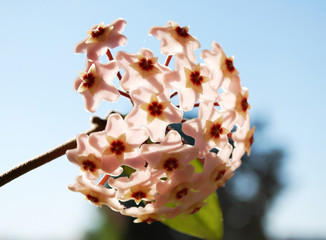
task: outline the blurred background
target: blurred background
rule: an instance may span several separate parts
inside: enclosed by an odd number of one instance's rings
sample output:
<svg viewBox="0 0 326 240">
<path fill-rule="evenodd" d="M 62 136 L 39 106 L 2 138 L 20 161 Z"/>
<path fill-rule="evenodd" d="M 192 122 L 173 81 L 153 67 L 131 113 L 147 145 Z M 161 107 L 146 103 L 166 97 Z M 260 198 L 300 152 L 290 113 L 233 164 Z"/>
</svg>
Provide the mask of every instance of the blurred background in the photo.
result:
<svg viewBox="0 0 326 240">
<path fill-rule="evenodd" d="M 124 33 L 128 38 L 127 46 L 112 50 L 113 55 L 120 50 L 135 53 L 142 47 L 152 49 L 162 64 L 166 58 L 159 53 L 159 41 L 147 34 L 150 27 L 156 25 L 164 25 L 172 19 L 182 26 L 190 26 L 190 33 L 201 42 L 202 48 L 196 52 L 198 57 L 201 49 L 210 49 L 212 41 L 217 41 L 224 49 L 228 56 L 235 55 L 235 65 L 240 73 L 242 85 L 249 88 L 252 121 L 256 128 L 255 141 L 250 158 L 245 157 L 242 165 L 233 178 L 218 192 L 225 221 L 225 239 L 247 240 L 259 240 L 270 239 L 281 240 L 326 239 L 326 206 L 325 176 L 326 159 L 322 143 L 325 132 L 325 107 L 324 92 L 326 88 L 326 80 L 324 74 L 326 63 L 326 2 L 322 0 L 226 1 L 176 1 L 168 0 L 162 1 L 80 1 L 76 0 L 60 1 L 6 1 L 0 0 L 0 110 L 0 174 L 27 160 L 45 152 L 89 129 L 89 119 L 94 115 L 85 111 L 82 97 L 73 90 L 73 80 L 84 67 L 85 55 L 75 55 L 73 51 L 75 44 L 84 38 L 89 27 L 102 22 L 109 24 L 120 16 L 128 22 Z M 0 240 L 69 240 L 140 239 L 191 239 L 155 223 L 149 226 L 145 224 L 132 224 L 132 219 L 120 216 L 105 208 L 99 209 L 85 201 L 81 195 L 68 190 L 67 185 L 73 183 L 79 170 L 63 156 L 23 176 L 0 188 Z M 102 102 L 96 114 L 104 118 L 110 110 L 118 110 L 125 114 L 131 108 L 123 98 L 116 104 Z"/>
</svg>

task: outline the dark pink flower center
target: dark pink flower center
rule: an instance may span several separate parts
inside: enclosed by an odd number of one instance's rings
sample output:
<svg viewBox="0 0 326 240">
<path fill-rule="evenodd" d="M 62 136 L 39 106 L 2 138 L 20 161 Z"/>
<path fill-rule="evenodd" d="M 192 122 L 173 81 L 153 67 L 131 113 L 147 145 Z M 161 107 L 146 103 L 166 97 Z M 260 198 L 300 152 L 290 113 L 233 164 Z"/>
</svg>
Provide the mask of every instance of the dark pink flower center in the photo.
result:
<svg viewBox="0 0 326 240">
<path fill-rule="evenodd" d="M 157 117 L 155 116 L 160 116 L 163 112 L 163 105 L 156 101 L 151 102 L 148 106 L 148 111 L 152 116 Z"/>
<path fill-rule="evenodd" d="M 97 29 L 92 30 L 91 34 L 92 38 L 97 38 L 101 36 L 105 31 L 105 28 L 100 26 L 101 27 L 95 28 Z"/>
<path fill-rule="evenodd" d="M 223 128 L 222 128 L 220 123 L 215 123 L 211 128 L 210 130 L 210 134 L 212 138 L 219 138 L 220 136 L 223 132 Z"/>
<path fill-rule="evenodd" d="M 93 203 L 98 203 L 99 201 L 100 200 L 96 197 L 89 194 L 88 195 L 87 193 L 86 198 Z"/>
<path fill-rule="evenodd" d="M 217 182 L 222 179 L 226 171 L 224 168 L 223 170 L 219 171 L 216 176 L 214 180 L 216 181 L 214 182 Z"/>
<path fill-rule="evenodd" d="M 88 171 L 93 172 L 97 169 L 95 164 L 93 164 L 95 163 L 89 160 L 86 160 L 82 162 L 82 166 L 85 171 Z"/>
<path fill-rule="evenodd" d="M 140 68 L 145 71 L 150 71 L 154 68 L 154 64 L 152 60 L 150 59 L 145 58 L 141 58 L 138 63 Z"/>
<path fill-rule="evenodd" d="M 226 58 L 225 62 L 227 70 L 230 72 L 233 72 L 235 69 L 233 63 L 233 61 L 231 59 L 227 58 Z"/>
<path fill-rule="evenodd" d="M 188 194 L 188 188 L 183 188 L 183 189 L 177 192 L 176 194 L 176 198 L 179 199 L 183 198 L 184 197 Z"/>
<path fill-rule="evenodd" d="M 253 144 L 254 140 L 254 136 L 252 135 L 249 140 L 250 146 Z"/>
<path fill-rule="evenodd" d="M 191 71 L 190 77 L 190 81 L 196 86 L 197 86 L 201 85 L 204 80 L 203 76 L 199 74 L 201 73 L 198 71 L 193 71 L 192 73 Z"/>
<path fill-rule="evenodd" d="M 137 200 L 140 200 L 146 197 L 146 193 L 145 193 L 141 191 L 138 191 L 133 193 L 132 192 L 131 197 Z"/>
<path fill-rule="evenodd" d="M 163 168 L 167 170 L 168 171 L 173 171 L 173 170 L 178 168 L 178 160 L 174 158 L 169 158 L 166 160 L 165 161 L 163 165 Z"/>
<path fill-rule="evenodd" d="M 110 148 L 111 152 L 118 155 L 124 152 L 125 148 L 125 146 L 123 142 L 119 140 L 116 140 L 112 142 Z"/>
<path fill-rule="evenodd" d="M 247 103 L 247 98 L 243 98 L 241 102 L 241 107 L 244 112 L 246 112 L 249 106 L 248 101 Z"/>
<path fill-rule="evenodd" d="M 84 75 L 82 79 L 83 83 L 84 86 L 88 88 L 92 87 L 94 85 L 95 81 L 95 77 L 93 73 L 88 73 Z"/>
<path fill-rule="evenodd" d="M 186 27 L 182 27 L 182 28 L 179 26 L 178 25 L 175 29 L 176 33 L 181 37 L 185 38 L 189 36 L 188 31 Z"/>
</svg>

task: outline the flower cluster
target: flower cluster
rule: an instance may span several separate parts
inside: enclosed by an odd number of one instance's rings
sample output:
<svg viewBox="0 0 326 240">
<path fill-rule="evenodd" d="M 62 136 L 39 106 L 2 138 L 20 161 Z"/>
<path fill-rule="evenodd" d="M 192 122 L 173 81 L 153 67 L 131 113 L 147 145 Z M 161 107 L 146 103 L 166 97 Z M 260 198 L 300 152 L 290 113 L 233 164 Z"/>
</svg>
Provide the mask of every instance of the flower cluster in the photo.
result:
<svg viewBox="0 0 326 240">
<path fill-rule="evenodd" d="M 246 151 L 249 156 L 253 139 L 254 127 L 250 129 L 248 95 L 248 90 L 241 86 L 239 74 L 233 63 L 233 57 L 227 57 L 219 44 L 213 41 L 211 50 L 203 50 L 200 55 L 202 62 L 197 62 L 194 50 L 200 48 L 200 43 L 194 36 L 190 35 L 188 27 L 181 27 L 172 21 L 161 27 L 152 27 L 149 33 L 161 41 L 160 49 L 162 54 L 167 55 L 167 61 L 162 65 L 151 50 L 143 48 L 134 54 L 118 51 L 113 58 L 110 49 L 127 44 L 127 38 L 121 34 L 126 23 L 122 18 L 108 25 L 99 24 L 90 29 L 86 38 L 76 45 L 75 53 L 87 53 L 86 67 L 74 81 L 74 89 L 84 97 L 87 111 L 95 111 L 101 100 L 116 102 L 120 96 L 129 98 L 133 106 L 132 110 L 124 117 L 117 113 L 112 113 L 108 116 L 105 130 L 88 135 L 84 134 L 77 135 L 77 148 L 67 151 L 67 156 L 70 161 L 79 166 L 82 174 L 78 176 L 75 183 L 69 186 L 70 190 L 82 193 L 89 201 L 98 206 L 106 205 L 115 211 L 136 218 L 135 222 L 145 222 L 149 223 L 175 217 L 180 214 L 194 214 L 205 205 L 205 199 L 228 180 L 241 163 L 241 158 Z M 190 145 L 181 137 L 180 133 L 172 128 L 172 123 L 181 125 L 182 133 L 194 139 L 194 145 Z M 196 118 L 184 119 L 184 113 L 199 108 Z M 110 62 L 102 63 L 98 58 L 106 53 Z M 173 56 L 174 62 L 174 69 L 167 66 Z M 113 81 L 115 77 L 119 78 L 119 86 L 114 86 Z M 196 161 L 200 161 L 202 169 L 195 169 Z"/>
</svg>

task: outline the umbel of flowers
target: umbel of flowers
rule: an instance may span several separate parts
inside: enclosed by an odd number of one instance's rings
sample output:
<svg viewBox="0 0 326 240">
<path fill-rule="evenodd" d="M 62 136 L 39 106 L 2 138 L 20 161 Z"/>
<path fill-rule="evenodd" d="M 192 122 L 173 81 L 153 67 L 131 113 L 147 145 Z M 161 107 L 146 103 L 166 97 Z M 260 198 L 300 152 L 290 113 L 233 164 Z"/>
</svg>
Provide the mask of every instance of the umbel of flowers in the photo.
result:
<svg viewBox="0 0 326 240">
<path fill-rule="evenodd" d="M 246 151 L 249 156 L 253 139 L 254 127 L 250 129 L 248 95 L 248 90 L 241 86 L 239 74 L 233 63 L 233 57 L 227 57 L 218 43 L 213 42 L 210 50 L 204 50 L 199 54 L 203 62 L 198 62 L 194 50 L 200 48 L 200 42 L 189 33 L 189 27 L 181 27 L 171 20 L 164 26 L 151 28 L 149 34 L 160 40 L 160 49 L 162 54 L 167 56 L 165 63 L 161 64 L 151 50 L 142 47 L 136 54 L 119 51 L 112 57 L 110 49 L 126 45 L 127 39 L 122 33 L 126 24 L 125 20 L 119 19 L 107 26 L 102 23 L 91 28 L 84 40 L 77 44 L 74 52 L 87 54 L 86 67 L 74 81 L 74 89 L 84 97 L 86 109 L 91 112 L 95 111 L 101 100 L 115 102 L 121 97 L 129 98 L 133 108 L 125 117 L 113 112 L 108 116 L 105 130 L 88 135 L 84 134 L 77 135 L 77 148 L 66 152 L 69 160 L 80 167 L 81 173 L 77 178 L 75 183 L 69 186 L 70 190 L 82 193 L 90 202 L 98 206 L 106 205 L 113 210 L 136 218 L 135 222 L 152 222 L 172 218 L 180 214 L 194 214 L 205 205 L 205 199 L 225 183 L 241 164 L 241 158 Z M 182 132 L 194 139 L 194 146 L 185 142 L 178 132 L 170 128 L 172 123 L 182 124 Z M 184 112 L 190 111 L 194 108 L 198 108 L 197 118 L 185 119 Z M 194 161 L 200 161 L 203 166 L 202 171 L 195 171 Z M 109 63 L 102 63 L 99 58 L 106 54 L 109 59 Z M 168 67 L 172 56 L 174 60 L 174 68 Z M 112 80 L 119 77 L 119 86 L 114 85 Z M 122 68 L 123 75 L 119 74 Z"/>
</svg>

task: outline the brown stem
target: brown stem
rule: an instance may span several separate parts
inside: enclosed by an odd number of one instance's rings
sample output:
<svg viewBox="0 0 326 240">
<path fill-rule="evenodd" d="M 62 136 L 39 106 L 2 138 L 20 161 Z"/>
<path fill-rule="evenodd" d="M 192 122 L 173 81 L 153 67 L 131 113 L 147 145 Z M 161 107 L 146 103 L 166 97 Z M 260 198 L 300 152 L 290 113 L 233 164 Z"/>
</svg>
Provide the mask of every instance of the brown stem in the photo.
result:
<svg viewBox="0 0 326 240">
<path fill-rule="evenodd" d="M 109 178 L 111 176 L 107 174 L 105 174 L 98 184 L 98 185 L 102 185 L 103 186 Z"/>
<path fill-rule="evenodd" d="M 129 94 L 120 90 L 118 90 L 120 94 L 130 99 L 131 101 L 131 98 Z"/>
<path fill-rule="evenodd" d="M 107 55 L 110 61 L 114 60 L 113 59 L 113 57 L 109 49 L 107 49 L 106 55 Z M 122 77 L 119 71 L 118 70 L 117 76 L 120 81 L 122 78 Z"/>
<path fill-rule="evenodd" d="M 166 60 L 164 65 L 167 66 L 168 66 L 172 58 L 172 55 L 168 55 L 167 59 Z"/>
<path fill-rule="evenodd" d="M 70 149 L 76 148 L 77 144 L 75 139 L 73 139 L 47 152 L 20 165 L 12 169 L 5 173 L 0 176 L 0 187 L 17 178 L 26 173 L 51 161 L 65 154 L 66 151 Z M 89 134 L 93 132 L 104 130 L 106 124 L 106 120 L 103 120 L 97 117 L 93 117 L 92 122 L 95 126 L 86 133 Z"/>
<path fill-rule="evenodd" d="M 179 92 L 174 92 L 170 95 L 170 99 L 177 95 L 178 93 Z"/>
</svg>

